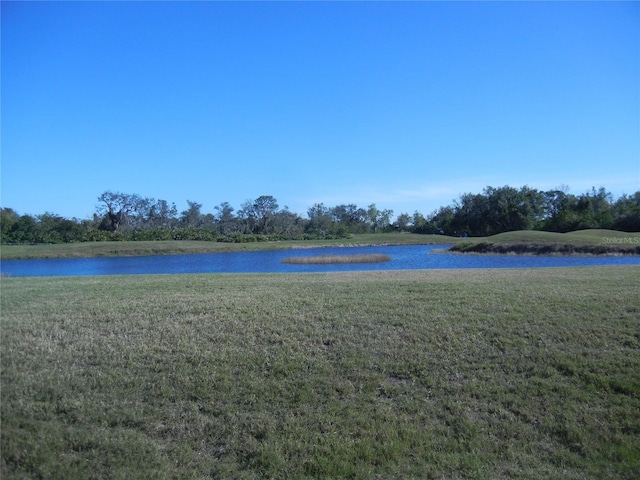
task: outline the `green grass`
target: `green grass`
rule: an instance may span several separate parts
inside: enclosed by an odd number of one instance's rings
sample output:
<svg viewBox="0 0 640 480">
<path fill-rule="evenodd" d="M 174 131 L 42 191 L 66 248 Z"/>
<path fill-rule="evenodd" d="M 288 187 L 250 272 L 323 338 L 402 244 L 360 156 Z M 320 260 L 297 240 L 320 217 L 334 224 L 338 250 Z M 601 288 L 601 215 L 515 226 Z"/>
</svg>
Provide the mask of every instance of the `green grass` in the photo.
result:
<svg viewBox="0 0 640 480">
<path fill-rule="evenodd" d="M 232 243 L 197 241 L 134 241 L 112 242 L 89 242 L 65 244 L 11 245 L 1 245 L 0 250 L 0 259 L 55 258 L 81 258 L 111 256 L 125 256 L 224 252 L 306 248 L 328 246 L 342 246 L 379 244 L 407 245 L 414 244 L 437 244 L 450 243 L 456 239 L 444 236 L 397 233 L 355 235 L 347 239 L 290 241 L 278 241 L 242 243 Z"/>
<path fill-rule="evenodd" d="M 603 245 L 611 243 L 615 240 L 630 239 L 636 244 L 640 244 L 640 232 L 630 233 L 610 230 L 598 229 L 592 229 L 563 233 L 536 231 L 521 231 L 507 232 L 479 239 L 479 241 L 490 241 L 496 243 L 513 243 L 520 242 L 543 243 L 555 243 L 585 245 Z"/>
<path fill-rule="evenodd" d="M 583 230 L 564 234 L 551 232 L 529 231 L 522 231 L 508 232 L 487 237 L 466 238 L 457 241 L 450 251 L 465 253 L 518 254 L 529 255 L 640 255 L 640 233 L 630 233 L 607 230 Z"/>
<path fill-rule="evenodd" d="M 283 259 L 281 263 L 294 264 L 340 264 L 363 263 L 378 263 L 387 262 L 391 260 L 390 256 L 382 254 L 356 254 L 352 255 L 328 255 L 312 256 L 290 257 Z"/>
<path fill-rule="evenodd" d="M 1 475 L 3 479 L 148 478 L 158 479 L 259 478 L 408 478 L 539 479 L 636 478 L 640 477 L 640 268 L 632 266 L 564 269 L 353 272 L 322 274 L 128 276 L 1 279 Z"/>
</svg>

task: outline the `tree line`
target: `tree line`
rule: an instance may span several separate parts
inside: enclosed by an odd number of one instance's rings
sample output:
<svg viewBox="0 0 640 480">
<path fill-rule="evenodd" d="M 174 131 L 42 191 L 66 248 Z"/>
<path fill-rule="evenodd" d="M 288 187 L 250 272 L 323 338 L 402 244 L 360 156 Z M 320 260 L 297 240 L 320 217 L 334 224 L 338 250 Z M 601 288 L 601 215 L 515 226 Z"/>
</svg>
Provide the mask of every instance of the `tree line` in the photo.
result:
<svg viewBox="0 0 640 480">
<path fill-rule="evenodd" d="M 96 210 L 91 219 L 69 219 L 49 212 L 38 215 L 20 215 L 11 208 L 1 208 L 0 213 L 1 243 L 58 243 L 92 241 L 144 240 L 199 240 L 233 242 L 345 238 L 353 234 L 387 232 L 393 231 L 456 236 L 487 236 L 512 230 L 539 230 L 563 232 L 592 228 L 600 228 L 633 232 L 640 231 L 640 191 L 614 199 L 603 187 L 577 195 L 567 193 L 565 189 L 542 191 L 526 187 L 516 188 L 506 186 L 498 188 L 486 187 L 480 194 L 465 193 L 448 206 L 442 207 L 426 216 L 419 212 L 399 214 L 392 222 L 393 210 L 379 209 L 374 203 L 362 208 L 354 204 L 343 204 L 331 207 L 319 202 L 308 208 L 306 218 L 279 206 L 277 199 L 268 195 L 245 201 L 237 211 L 227 201 L 215 206 L 212 213 L 202 212 L 202 204 L 187 200 L 188 208 L 179 213 L 174 203 L 138 195 L 107 191 L 99 195 Z"/>
</svg>

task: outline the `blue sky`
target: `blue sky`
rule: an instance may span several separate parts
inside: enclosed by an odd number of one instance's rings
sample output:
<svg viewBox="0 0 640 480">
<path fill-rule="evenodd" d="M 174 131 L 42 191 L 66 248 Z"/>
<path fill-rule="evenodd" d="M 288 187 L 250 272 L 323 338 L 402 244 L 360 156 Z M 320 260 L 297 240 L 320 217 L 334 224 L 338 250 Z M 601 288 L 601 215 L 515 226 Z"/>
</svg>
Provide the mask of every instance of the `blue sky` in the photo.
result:
<svg viewBox="0 0 640 480">
<path fill-rule="evenodd" d="M 24 214 L 55 213 L 67 217 L 90 218 L 102 192 L 112 190 L 175 202 L 179 210 L 187 209 L 186 200 L 200 202 L 207 214 L 223 201 L 238 209 L 245 200 L 273 194 L 281 206 L 303 215 L 317 201 L 329 206 L 351 203 L 425 215 L 468 192 L 479 193 L 486 186 L 527 186 L 544 190 L 566 185 L 574 195 L 602 185 L 616 196 L 640 190 L 640 2 L 12 2 L 2 1 L 1 62 L 1 204 Z"/>
</svg>

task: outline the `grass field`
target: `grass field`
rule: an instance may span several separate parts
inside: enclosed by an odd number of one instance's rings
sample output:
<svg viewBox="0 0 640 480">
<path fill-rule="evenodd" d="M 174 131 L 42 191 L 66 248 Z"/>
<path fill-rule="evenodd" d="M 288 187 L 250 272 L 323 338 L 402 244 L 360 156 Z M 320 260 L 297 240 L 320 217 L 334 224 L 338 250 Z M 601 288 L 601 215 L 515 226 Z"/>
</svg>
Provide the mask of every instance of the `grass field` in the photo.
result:
<svg viewBox="0 0 640 480">
<path fill-rule="evenodd" d="M 640 478 L 640 268 L 631 266 L 568 269 L 363 272 L 320 274 L 132 276 L 128 277 L 1 278 L 1 478 L 97 478 L 129 479 L 394 478 L 553 479 Z"/>
</svg>

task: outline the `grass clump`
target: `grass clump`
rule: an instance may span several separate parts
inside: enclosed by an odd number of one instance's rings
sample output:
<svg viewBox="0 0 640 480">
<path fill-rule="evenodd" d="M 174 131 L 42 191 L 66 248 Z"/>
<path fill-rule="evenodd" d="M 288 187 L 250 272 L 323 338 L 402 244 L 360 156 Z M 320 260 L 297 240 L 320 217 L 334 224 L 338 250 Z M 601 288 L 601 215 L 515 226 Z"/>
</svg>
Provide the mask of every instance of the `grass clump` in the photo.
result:
<svg viewBox="0 0 640 480">
<path fill-rule="evenodd" d="M 171 275 L 2 279 L 0 345 L 1 478 L 194 478 L 549 478 L 638 478 L 640 471 L 640 296 L 640 268 L 632 266 L 554 269 L 354 272 L 300 275 Z"/>
<path fill-rule="evenodd" d="M 387 262 L 391 260 L 390 256 L 383 254 L 355 254 L 351 255 L 331 255 L 311 256 L 291 257 L 283 259 L 281 263 L 292 264 L 341 264 L 364 263 L 378 263 Z"/>
</svg>

